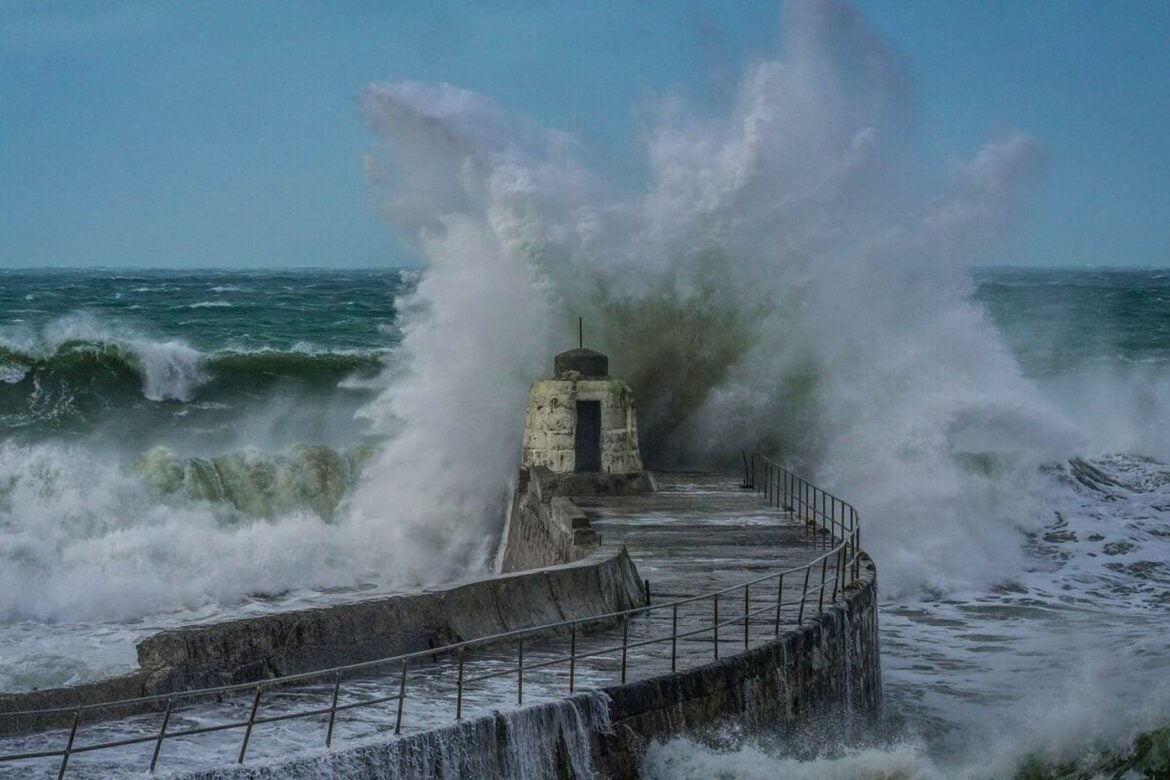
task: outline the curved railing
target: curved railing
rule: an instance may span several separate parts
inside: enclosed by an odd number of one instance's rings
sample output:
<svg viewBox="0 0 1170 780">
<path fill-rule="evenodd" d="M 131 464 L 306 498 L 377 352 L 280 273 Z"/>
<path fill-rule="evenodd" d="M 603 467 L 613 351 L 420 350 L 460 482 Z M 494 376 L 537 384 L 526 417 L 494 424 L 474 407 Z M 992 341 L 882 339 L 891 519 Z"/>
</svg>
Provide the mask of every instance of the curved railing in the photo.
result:
<svg viewBox="0 0 1170 780">
<path fill-rule="evenodd" d="M 464 694 L 472 684 L 499 677 L 516 676 L 516 704 L 524 703 L 524 673 L 541 668 L 561 668 L 568 694 L 576 691 L 576 664 L 587 658 L 611 655 L 620 658 L 618 681 L 625 684 L 630 650 L 670 642 L 670 672 L 677 671 L 679 639 L 710 635 L 714 660 L 719 658 L 722 628 L 743 625 L 742 636 L 733 640 L 745 650 L 751 647 L 751 626 L 768 617 L 773 637 L 780 635 L 784 607 L 797 608 L 797 625 L 801 625 L 815 598 L 818 614 L 823 611 L 826 592 L 831 587 L 831 602 L 860 571 L 860 522 L 853 506 L 794 474 L 759 453 L 744 453 L 744 488 L 757 490 L 771 505 L 790 512 L 804 522 L 824 551 L 802 565 L 766 574 L 732 586 L 686 598 L 505 632 L 416 652 L 266 680 L 76 706 L 0 713 L 3 718 L 42 718 L 73 715 L 64 746 L 58 749 L 0 755 L 0 763 L 60 758 L 58 778 L 64 777 L 72 755 L 153 742 L 149 771 L 154 772 L 166 740 L 237 729 L 243 731 L 237 761 L 244 763 L 255 725 L 306 718 L 327 717 L 323 745 L 331 747 L 338 712 L 395 702 L 394 734 L 401 734 L 410 665 L 423 659 L 454 656 L 451 672 L 455 677 L 454 719 L 462 719 Z M 131 710 L 137 713 L 162 709 L 158 733 L 80 745 L 75 742 L 80 722 L 108 711 Z M 253 694 L 248 718 L 170 731 L 168 725 L 182 703 L 193 704 L 247 692 Z M 332 681 L 330 705 L 267 715 L 260 713 L 264 693 L 294 684 Z M 344 677 L 382 670 L 396 672 L 397 693 L 339 704 Z M 472 652 L 509 643 L 516 644 L 516 667 L 469 676 L 465 675 L 465 662 Z M 630 619 L 668 610 L 671 616 L 670 633 L 630 641 Z M 621 631 L 620 643 L 578 651 L 578 636 L 604 624 L 615 624 Z M 524 664 L 525 641 L 538 637 L 546 643 L 567 641 L 567 653 Z M 698 628 L 679 631 L 680 610 L 706 611 L 709 604 L 711 618 Z M 724 607 L 724 617 L 720 619 L 720 603 L 727 604 L 730 596 L 737 608 Z"/>
</svg>

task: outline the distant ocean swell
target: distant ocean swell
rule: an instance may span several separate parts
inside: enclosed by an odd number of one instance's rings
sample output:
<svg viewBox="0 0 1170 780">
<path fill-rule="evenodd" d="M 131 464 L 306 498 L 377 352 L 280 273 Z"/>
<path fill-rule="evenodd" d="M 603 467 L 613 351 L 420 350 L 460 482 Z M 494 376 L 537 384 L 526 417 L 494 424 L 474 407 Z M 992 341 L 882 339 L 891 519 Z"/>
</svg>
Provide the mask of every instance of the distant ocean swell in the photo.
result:
<svg viewBox="0 0 1170 780">
<path fill-rule="evenodd" d="M 352 375 L 372 376 L 382 369 L 385 351 L 372 349 L 318 350 L 300 344 L 291 349 L 225 350 L 205 353 L 177 340 L 165 341 L 135 340 L 122 342 L 72 339 L 39 350 L 0 344 L 0 404 L 10 427 L 17 419 L 24 425 L 79 416 L 91 417 L 102 409 L 117 408 L 137 398 L 155 402 L 190 402 L 201 396 L 222 398 L 270 387 L 283 380 L 330 390 Z"/>
</svg>

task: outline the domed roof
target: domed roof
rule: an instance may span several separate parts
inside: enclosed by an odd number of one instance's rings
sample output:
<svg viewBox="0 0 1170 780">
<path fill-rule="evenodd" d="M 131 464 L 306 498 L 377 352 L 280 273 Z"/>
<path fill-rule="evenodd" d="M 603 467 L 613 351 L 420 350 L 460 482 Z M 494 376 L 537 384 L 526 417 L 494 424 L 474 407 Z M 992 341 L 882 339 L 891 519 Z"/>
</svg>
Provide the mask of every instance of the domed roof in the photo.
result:
<svg viewBox="0 0 1170 780">
<path fill-rule="evenodd" d="M 602 378 L 608 376 L 608 357 L 603 353 L 587 348 L 577 348 L 557 354 L 554 359 L 554 370 L 556 379 L 567 378 L 568 372 L 574 372 L 582 377 Z"/>
</svg>

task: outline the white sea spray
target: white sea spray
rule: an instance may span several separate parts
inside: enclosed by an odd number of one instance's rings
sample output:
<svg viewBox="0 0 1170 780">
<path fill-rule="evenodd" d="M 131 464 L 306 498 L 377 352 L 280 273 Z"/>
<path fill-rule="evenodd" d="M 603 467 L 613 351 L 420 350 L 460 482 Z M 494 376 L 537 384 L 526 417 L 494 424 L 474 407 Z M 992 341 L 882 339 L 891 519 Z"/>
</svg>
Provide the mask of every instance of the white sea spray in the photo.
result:
<svg viewBox="0 0 1170 780">
<path fill-rule="evenodd" d="M 614 370 L 638 388 L 640 424 L 652 461 L 734 463 L 742 447 L 762 447 L 845 495 L 864 496 L 869 547 L 881 559 L 887 588 L 947 587 L 993 581 L 1020 563 L 1020 527 L 1035 524 L 1027 496 L 1036 466 L 1075 449 L 1075 433 L 1026 381 L 973 294 L 964 266 L 999 245 L 1041 156 L 1035 143 L 1019 132 L 999 136 L 947 171 L 926 168 L 911 142 L 909 96 L 901 67 L 850 8 L 836 1 L 787 4 L 779 58 L 748 69 L 730 111 L 711 115 L 672 99 L 653 107 L 643 142 L 651 174 L 646 195 L 625 198 L 578 163 L 572 138 L 509 115 L 487 98 L 453 86 L 400 82 L 371 86 L 364 97 L 368 122 L 383 141 L 366 166 L 384 212 L 429 265 L 401 325 L 406 335 L 382 397 L 367 412 L 393 440 L 353 500 L 356 517 L 376 517 L 377 533 L 394 538 L 390 565 L 410 577 L 483 561 L 514 466 L 525 391 L 559 349 L 568 347 L 577 315 L 585 316 L 589 344 L 611 352 Z"/>
</svg>

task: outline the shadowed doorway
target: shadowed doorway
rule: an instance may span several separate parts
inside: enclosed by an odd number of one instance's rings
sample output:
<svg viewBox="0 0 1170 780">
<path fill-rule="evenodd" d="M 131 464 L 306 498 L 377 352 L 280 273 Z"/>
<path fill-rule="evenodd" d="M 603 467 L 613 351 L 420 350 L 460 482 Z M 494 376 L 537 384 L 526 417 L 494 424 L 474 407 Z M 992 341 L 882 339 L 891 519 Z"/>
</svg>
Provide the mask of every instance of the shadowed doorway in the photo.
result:
<svg viewBox="0 0 1170 780">
<path fill-rule="evenodd" d="M 601 410 L 599 401 L 576 401 L 575 459 L 575 472 L 598 472 L 601 468 L 600 438 L 601 434 Z"/>
</svg>

